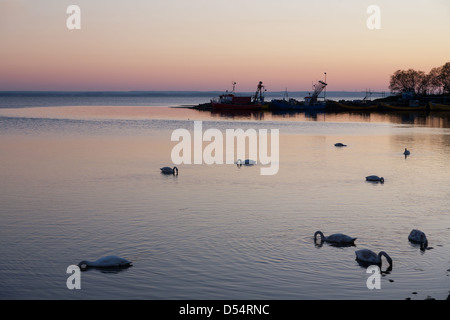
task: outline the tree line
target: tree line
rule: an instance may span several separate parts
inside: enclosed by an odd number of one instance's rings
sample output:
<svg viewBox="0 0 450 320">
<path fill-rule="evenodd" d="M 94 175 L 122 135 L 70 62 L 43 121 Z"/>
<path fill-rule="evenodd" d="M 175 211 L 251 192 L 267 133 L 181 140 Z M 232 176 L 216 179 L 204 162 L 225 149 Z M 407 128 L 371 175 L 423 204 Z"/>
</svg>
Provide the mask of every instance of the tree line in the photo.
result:
<svg viewBox="0 0 450 320">
<path fill-rule="evenodd" d="M 422 71 L 418 71 L 413 69 L 395 71 L 393 75 L 391 75 L 389 88 L 392 93 L 397 93 L 412 92 L 417 95 L 450 94 L 450 62 L 446 62 L 443 66 L 432 68 L 428 74 Z"/>
</svg>

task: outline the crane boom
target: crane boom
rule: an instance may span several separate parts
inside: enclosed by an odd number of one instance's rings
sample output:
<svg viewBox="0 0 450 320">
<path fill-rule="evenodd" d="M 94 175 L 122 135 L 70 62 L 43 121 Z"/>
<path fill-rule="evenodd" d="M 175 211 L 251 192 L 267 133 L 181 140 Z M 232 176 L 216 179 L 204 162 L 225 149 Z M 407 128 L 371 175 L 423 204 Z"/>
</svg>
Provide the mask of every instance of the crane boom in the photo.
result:
<svg viewBox="0 0 450 320">
<path fill-rule="evenodd" d="M 317 83 L 313 86 L 314 90 L 314 91 L 311 97 L 313 99 L 317 99 L 317 98 L 319 95 L 327 85 L 328 84 L 322 81 L 318 81 L 318 83 Z"/>
</svg>

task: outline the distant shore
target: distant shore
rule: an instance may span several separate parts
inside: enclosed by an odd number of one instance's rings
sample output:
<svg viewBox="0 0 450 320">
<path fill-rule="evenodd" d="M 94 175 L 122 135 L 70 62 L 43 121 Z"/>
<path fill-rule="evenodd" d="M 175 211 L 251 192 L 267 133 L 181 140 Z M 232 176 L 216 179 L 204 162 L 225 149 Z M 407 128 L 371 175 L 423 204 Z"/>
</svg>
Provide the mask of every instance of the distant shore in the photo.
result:
<svg viewBox="0 0 450 320">
<path fill-rule="evenodd" d="M 439 104 L 445 109 L 439 111 L 447 111 L 446 109 L 447 105 L 450 113 L 450 96 L 444 95 L 433 95 L 417 97 L 414 99 L 406 99 L 399 95 L 392 95 L 385 97 L 372 100 L 354 99 L 356 100 L 325 100 L 326 105 L 322 112 L 355 111 L 430 111 L 430 103 Z M 211 102 L 206 102 L 194 106 L 190 105 L 178 106 L 180 108 L 186 108 L 204 111 L 214 111 Z M 262 110 L 266 109 L 270 110 L 276 109 L 270 100 L 264 104 Z M 300 101 L 299 107 L 291 109 L 291 111 L 302 111 L 303 109 Z M 315 109 L 310 107 L 309 111 Z"/>
<path fill-rule="evenodd" d="M 165 106 L 175 108 L 193 109 L 200 111 L 214 111 L 210 101 L 224 93 L 219 91 L 0 91 L 0 109 L 7 108 L 16 108 L 62 106 L 131 106 L 154 107 Z M 393 95 L 387 92 L 338 91 L 329 91 L 317 98 L 320 103 L 326 101 L 324 109 L 307 108 L 311 112 L 366 112 L 379 111 L 384 112 L 399 111 L 416 111 L 420 112 L 435 111 L 450 111 L 450 95 L 437 95 L 415 96 L 406 100 L 404 95 Z M 294 112 L 300 112 L 305 111 L 304 104 L 304 97 L 308 96 L 310 92 L 302 91 L 285 92 L 281 91 L 269 91 L 265 93 L 265 102 L 261 109 L 263 111 L 270 110 Z M 272 104 L 272 100 L 281 100 L 285 98 L 294 99 L 297 105 L 293 108 L 277 108 Z M 245 92 L 240 92 L 236 95 L 251 96 L 255 93 Z M 430 106 L 433 104 L 440 104 L 437 106 Z"/>
</svg>

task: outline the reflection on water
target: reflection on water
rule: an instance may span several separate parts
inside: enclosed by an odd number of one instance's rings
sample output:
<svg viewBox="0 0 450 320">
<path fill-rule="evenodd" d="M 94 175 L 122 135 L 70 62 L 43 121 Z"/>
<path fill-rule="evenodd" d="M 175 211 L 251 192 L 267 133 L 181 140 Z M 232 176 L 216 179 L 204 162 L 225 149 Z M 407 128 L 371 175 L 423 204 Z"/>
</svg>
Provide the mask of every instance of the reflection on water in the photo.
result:
<svg viewBox="0 0 450 320">
<path fill-rule="evenodd" d="M 155 119 L 200 120 L 209 120 L 213 119 L 222 120 L 274 121 L 295 121 L 300 122 L 307 121 L 330 122 L 353 122 L 405 124 L 438 128 L 450 128 L 450 112 L 391 112 L 387 113 L 371 112 L 345 112 L 333 113 L 329 112 L 269 110 L 257 111 L 212 111 L 198 110 L 182 107 L 159 107 L 137 106 L 69 106 L 65 107 L 45 107 L 23 108 L 0 108 L 0 116 L 9 117 L 21 117 L 63 119 L 111 119 L 132 120 Z"/>
<path fill-rule="evenodd" d="M 403 117 L 396 114 L 317 114 L 314 120 L 303 113 L 277 115 L 268 112 L 228 118 L 188 109 L 171 108 L 80 107 L 0 109 L 0 254 L 0 299 L 402 299 L 446 298 L 450 287 L 450 256 L 449 180 L 450 135 L 447 121 L 432 114 Z M 179 165 L 179 176 L 161 174 L 160 167 L 171 166 L 171 150 L 176 143 L 170 140 L 172 130 L 179 128 L 193 129 L 193 120 L 206 120 L 203 129 L 280 128 L 280 170 L 275 176 L 261 176 L 259 165 L 239 168 L 235 165 Z M 82 273 L 81 290 L 75 291 L 66 289 L 67 267 L 82 260 L 93 260 L 105 255 L 118 255 L 133 261 L 133 267 L 120 272 L 106 273 L 96 270 Z M 355 250 L 364 248 L 387 252 L 393 260 L 393 269 L 381 276 L 381 290 L 369 290 L 366 285 L 368 275 L 355 259 Z M 316 246 L 313 236 L 317 229 L 327 234 L 344 233 L 357 237 L 355 246 L 339 247 L 328 245 Z M 424 231 L 433 250 L 422 251 L 408 242 L 408 234 L 414 227 Z M 385 184 L 366 183 L 365 177 L 374 174 L 385 177 Z M 335 148 L 336 141 L 345 143 L 347 148 Z M 403 153 L 405 147 L 412 152 L 405 160 Z"/>
<path fill-rule="evenodd" d="M 387 113 L 365 112 L 344 112 L 340 113 L 301 111 L 277 111 L 237 112 L 222 112 L 200 111 L 199 112 L 211 113 L 212 117 L 220 117 L 228 119 L 265 120 L 279 120 L 302 121 L 357 122 L 383 122 L 401 124 L 408 124 L 439 128 L 450 128 L 450 112 L 425 112 L 421 113 L 415 112 L 391 112 Z"/>
</svg>

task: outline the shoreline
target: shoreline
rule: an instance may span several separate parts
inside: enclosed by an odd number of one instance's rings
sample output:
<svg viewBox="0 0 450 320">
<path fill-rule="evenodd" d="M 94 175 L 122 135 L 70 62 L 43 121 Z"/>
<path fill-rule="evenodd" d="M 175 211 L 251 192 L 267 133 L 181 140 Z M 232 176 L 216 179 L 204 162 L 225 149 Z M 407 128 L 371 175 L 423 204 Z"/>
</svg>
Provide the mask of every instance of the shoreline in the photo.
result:
<svg viewBox="0 0 450 320">
<path fill-rule="evenodd" d="M 62 106 L 7 108 L 0 108 L 0 120 L 5 121 L 12 119 L 25 119 L 30 118 L 34 119 L 94 121 L 135 120 L 141 121 L 154 120 L 173 120 L 192 121 L 196 120 L 213 121 L 240 121 L 263 122 L 271 121 L 282 122 L 329 122 L 374 123 L 389 123 L 439 128 L 450 128 L 450 112 L 422 110 L 416 111 L 381 110 L 320 110 L 313 112 L 302 110 L 277 110 L 265 109 L 248 112 L 231 112 L 227 111 L 221 112 L 205 108 L 201 110 L 195 105 L 184 105 L 155 107 L 143 106 Z"/>
<path fill-rule="evenodd" d="M 374 112 L 378 111 L 389 112 L 401 111 L 416 112 L 428 112 L 433 111 L 446 112 L 450 112 L 450 96 L 442 95 L 425 96 L 414 99 L 402 99 L 401 96 L 396 95 L 372 100 L 337 100 L 325 100 L 325 108 L 318 109 L 313 106 L 307 108 L 298 100 L 298 107 L 288 108 L 280 108 L 275 106 L 272 101 L 264 103 L 261 109 L 256 111 L 276 110 L 294 112 L 319 112 L 323 113 L 344 111 L 349 112 Z M 173 108 L 184 108 L 202 111 L 215 111 L 210 102 L 206 102 L 195 105 L 181 105 Z M 439 104 L 441 108 L 433 108 L 432 104 Z M 239 111 L 237 107 L 235 110 L 230 108 L 229 112 Z"/>
</svg>

